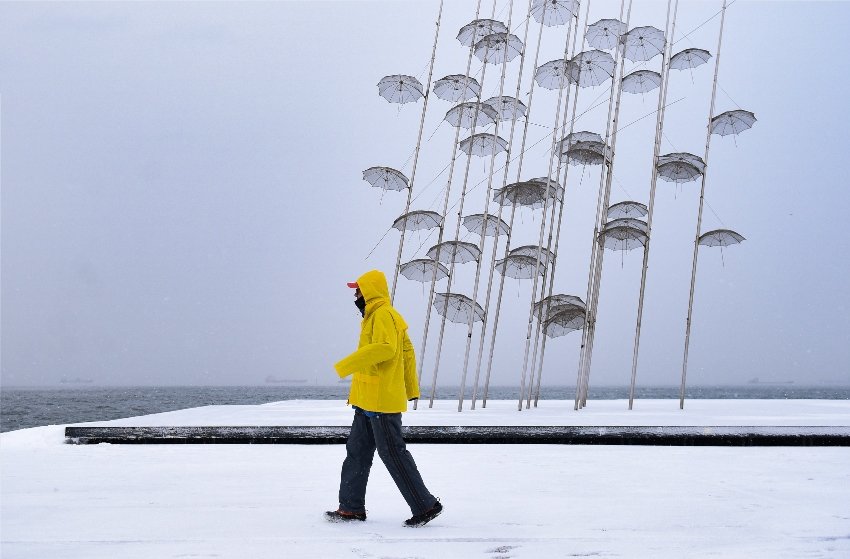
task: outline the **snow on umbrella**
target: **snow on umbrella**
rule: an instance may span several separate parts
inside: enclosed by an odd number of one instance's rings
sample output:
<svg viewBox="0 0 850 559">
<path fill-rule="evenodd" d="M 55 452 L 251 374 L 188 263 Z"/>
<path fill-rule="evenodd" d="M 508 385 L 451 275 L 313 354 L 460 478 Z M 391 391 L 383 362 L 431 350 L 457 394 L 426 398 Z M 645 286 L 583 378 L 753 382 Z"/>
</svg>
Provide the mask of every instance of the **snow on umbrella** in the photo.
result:
<svg viewBox="0 0 850 559">
<path fill-rule="evenodd" d="M 708 62 L 712 55 L 707 50 L 695 48 L 688 48 L 676 54 L 671 57 L 669 65 L 671 69 L 681 70 L 690 69 L 697 67 Z"/>
<path fill-rule="evenodd" d="M 575 308 L 566 308 L 557 312 L 547 319 L 544 324 L 544 331 L 547 336 L 551 338 L 563 336 L 573 331 L 581 330 L 584 326 L 585 322 L 585 309 Z"/>
<path fill-rule="evenodd" d="M 757 120 L 753 112 L 743 110 L 731 110 L 723 113 L 712 118 L 711 123 L 711 133 L 723 136 L 731 134 L 736 135 L 745 130 L 750 129 Z"/>
<path fill-rule="evenodd" d="M 496 64 L 500 64 L 506 60 L 509 62 L 522 53 L 524 44 L 517 36 L 507 33 L 494 33 L 486 36 L 476 43 L 474 49 L 475 56 L 485 63 Z"/>
<path fill-rule="evenodd" d="M 378 166 L 372 167 L 363 171 L 363 179 L 370 183 L 374 187 L 384 190 L 392 190 L 401 191 L 408 187 L 408 178 L 402 173 L 395 169 L 387 167 Z"/>
<path fill-rule="evenodd" d="M 413 231 L 433 229 L 439 227 L 442 222 L 442 216 L 436 212 L 432 211 L 418 210 L 414 210 L 397 218 L 393 223 L 392 227 L 400 231 L 405 230 Z"/>
<path fill-rule="evenodd" d="M 615 66 L 615 62 L 613 58 L 610 54 L 600 50 L 583 51 L 573 58 L 569 69 L 571 81 L 584 88 L 589 87 L 593 87 L 601 84 L 613 77 Z"/>
<path fill-rule="evenodd" d="M 576 0 L 534 0 L 531 9 L 531 14 L 538 23 L 542 23 L 548 27 L 564 25 L 570 21 L 570 18 L 576 16 L 580 3 Z"/>
<path fill-rule="evenodd" d="M 514 255 L 527 256 L 536 259 L 538 254 L 538 250 L 540 251 L 541 263 L 547 266 L 553 261 L 555 255 L 551 250 L 537 245 L 524 245 L 510 250 L 508 255 Z"/>
<path fill-rule="evenodd" d="M 555 59 L 544 64 L 537 68 L 534 78 L 538 85 L 549 90 L 561 89 L 567 86 L 570 82 L 569 73 L 570 75 L 570 62 L 564 59 Z"/>
<path fill-rule="evenodd" d="M 662 53 L 666 42 L 664 34 L 661 30 L 651 26 L 635 27 L 624 35 L 622 39 L 625 45 L 624 57 L 635 62 L 647 61 Z"/>
<path fill-rule="evenodd" d="M 524 255 L 513 254 L 495 262 L 495 269 L 504 276 L 516 279 L 531 279 L 534 275 L 535 270 L 538 270 L 538 275 L 545 276 L 545 266 L 542 262 L 538 267 L 536 258 Z"/>
<path fill-rule="evenodd" d="M 381 79 L 378 84 L 379 95 L 384 98 L 389 102 L 402 104 L 416 101 L 424 96 L 421 83 L 414 76 L 400 75 L 389 75 Z"/>
<path fill-rule="evenodd" d="M 453 261 L 457 263 L 466 263 L 478 260 L 481 254 L 480 249 L 475 245 L 471 243 L 460 241 L 445 241 L 434 246 L 427 252 L 426 256 L 434 260 L 447 264 Z"/>
<path fill-rule="evenodd" d="M 610 220 L 626 217 L 635 217 L 633 216 L 643 217 L 648 215 L 648 211 L 647 206 L 641 203 L 633 201 L 623 201 L 609 206 L 607 213 L 607 218 Z"/>
<path fill-rule="evenodd" d="M 457 39 L 463 46 L 471 47 L 486 36 L 495 33 L 506 33 L 509 31 L 505 24 L 499 21 L 490 19 L 478 19 L 462 27 L 457 35 Z"/>
<path fill-rule="evenodd" d="M 508 96 L 495 96 L 483 102 L 496 110 L 498 116 L 498 120 L 513 120 L 525 117 L 527 110 L 526 105 L 516 98 Z"/>
<path fill-rule="evenodd" d="M 465 101 L 476 97 L 480 94 L 481 88 L 480 84 L 474 78 L 463 75 L 449 75 L 436 81 L 432 91 L 441 99 L 452 102 Z"/>
<path fill-rule="evenodd" d="M 466 102 L 458 105 L 447 111 L 444 119 L 454 126 L 469 129 L 474 127 L 484 126 L 495 123 L 498 118 L 498 113 L 490 106 L 484 103 L 472 102 Z"/>
<path fill-rule="evenodd" d="M 449 273 L 448 269 L 440 263 L 430 259 L 416 259 L 401 265 L 399 270 L 401 274 L 409 280 L 421 282 L 436 281 L 446 278 Z"/>
<path fill-rule="evenodd" d="M 562 156 L 566 155 L 567 161 L 573 165 L 601 165 L 606 159 L 610 162 L 610 152 L 603 142 L 589 141 L 579 141 L 572 145 Z"/>
<path fill-rule="evenodd" d="M 589 45 L 594 48 L 604 50 L 612 50 L 617 44 L 622 34 L 626 32 L 626 24 L 616 19 L 600 19 L 600 20 L 588 26 L 585 39 Z"/>
<path fill-rule="evenodd" d="M 491 155 L 495 155 L 506 151 L 508 144 L 504 139 L 491 133 L 478 133 L 461 141 L 459 145 L 460 150 L 469 155 L 473 155 L 481 157 Z"/>
<path fill-rule="evenodd" d="M 542 316 L 544 321 L 548 318 L 560 311 L 571 308 L 585 310 L 586 306 L 583 300 L 578 296 L 559 294 L 549 296 L 534 304 L 534 313 L 538 319 Z"/>
<path fill-rule="evenodd" d="M 626 75 L 622 80 L 622 87 L 624 92 L 635 94 L 648 92 L 660 87 L 661 81 L 661 74 L 650 70 L 638 70 Z"/>
<path fill-rule="evenodd" d="M 647 238 L 646 232 L 639 228 L 624 226 L 620 226 L 610 227 L 606 226 L 599 234 L 600 240 L 605 248 L 611 250 L 620 250 L 622 251 L 631 250 L 640 246 L 644 246 Z"/>
<path fill-rule="evenodd" d="M 483 321 L 485 316 L 483 308 L 471 299 L 461 294 L 449 293 L 437 293 L 435 296 L 433 306 L 441 316 L 452 322 L 464 324 L 468 324 L 471 318 L 474 321 Z"/>
<path fill-rule="evenodd" d="M 723 255 L 723 248 L 731 245 L 738 244 L 744 241 L 744 237 L 736 232 L 726 229 L 720 229 L 703 233 L 698 240 L 698 244 L 711 247 L 718 246 L 721 248 L 721 256 L 723 265 L 725 266 L 725 261 Z"/>
<path fill-rule="evenodd" d="M 484 234 L 487 236 L 495 236 L 498 229 L 499 234 L 506 234 L 511 230 L 506 222 L 493 214 L 487 214 L 486 227 L 484 227 Z M 463 224 L 467 230 L 473 233 L 481 234 L 482 227 L 485 222 L 484 218 L 484 214 L 473 214 L 466 216 L 463 220 Z"/>
</svg>

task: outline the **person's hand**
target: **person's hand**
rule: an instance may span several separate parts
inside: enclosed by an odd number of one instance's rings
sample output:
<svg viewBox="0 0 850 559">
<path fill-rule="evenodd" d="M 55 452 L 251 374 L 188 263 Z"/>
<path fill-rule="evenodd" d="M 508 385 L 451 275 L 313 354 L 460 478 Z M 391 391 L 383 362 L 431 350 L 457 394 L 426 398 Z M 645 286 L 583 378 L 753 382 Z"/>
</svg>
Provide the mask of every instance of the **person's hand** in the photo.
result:
<svg viewBox="0 0 850 559">
<path fill-rule="evenodd" d="M 411 398 L 408 400 L 409 402 L 416 401 L 420 398 L 416 397 L 413 397 L 415 398 Z"/>
</svg>

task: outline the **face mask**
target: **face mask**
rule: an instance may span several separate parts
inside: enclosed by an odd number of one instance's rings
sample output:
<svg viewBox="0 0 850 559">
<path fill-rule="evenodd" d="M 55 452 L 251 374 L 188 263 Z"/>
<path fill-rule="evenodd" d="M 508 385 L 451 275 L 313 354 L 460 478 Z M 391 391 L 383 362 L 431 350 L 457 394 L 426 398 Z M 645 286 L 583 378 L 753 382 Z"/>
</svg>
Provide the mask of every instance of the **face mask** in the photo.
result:
<svg viewBox="0 0 850 559">
<path fill-rule="evenodd" d="M 365 313 L 366 303 L 365 298 L 362 296 L 355 300 L 355 306 L 357 307 L 361 314 L 361 316 L 365 317 Z"/>
</svg>

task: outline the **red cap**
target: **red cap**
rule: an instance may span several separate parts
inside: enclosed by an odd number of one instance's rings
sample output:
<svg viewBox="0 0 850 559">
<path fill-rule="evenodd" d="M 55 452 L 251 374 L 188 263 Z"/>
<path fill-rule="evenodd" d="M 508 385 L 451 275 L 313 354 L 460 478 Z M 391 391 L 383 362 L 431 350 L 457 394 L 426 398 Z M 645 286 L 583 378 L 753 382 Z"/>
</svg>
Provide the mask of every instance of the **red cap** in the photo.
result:
<svg viewBox="0 0 850 559">
<path fill-rule="evenodd" d="M 356 282 L 348 282 L 347 285 L 350 288 L 355 289 L 359 288 L 359 284 Z"/>
</svg>

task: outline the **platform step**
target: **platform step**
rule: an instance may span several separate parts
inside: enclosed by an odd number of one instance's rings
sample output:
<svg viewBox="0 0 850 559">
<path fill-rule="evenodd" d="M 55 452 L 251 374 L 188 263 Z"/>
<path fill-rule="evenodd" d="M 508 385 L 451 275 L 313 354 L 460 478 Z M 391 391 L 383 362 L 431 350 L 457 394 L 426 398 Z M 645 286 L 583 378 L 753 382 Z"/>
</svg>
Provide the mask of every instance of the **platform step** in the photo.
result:
<svg viewBox="0 0 850 559">
<path fill-rule="evenodd" d="M 747 426 L 454 426 L 403 426 L 404 439 L 409 443 L 422 444 L 564 444 L 587 445 L 726 446 L 850 446 L 850 427 Z M 80 427 L 68 426 L 65 430 L 66 442 L 73 444 L 94 444 L 103 443 L 126 444 L 344 444 L 349 434 L 350 426 L 236 426 Z"/>
</svg>

